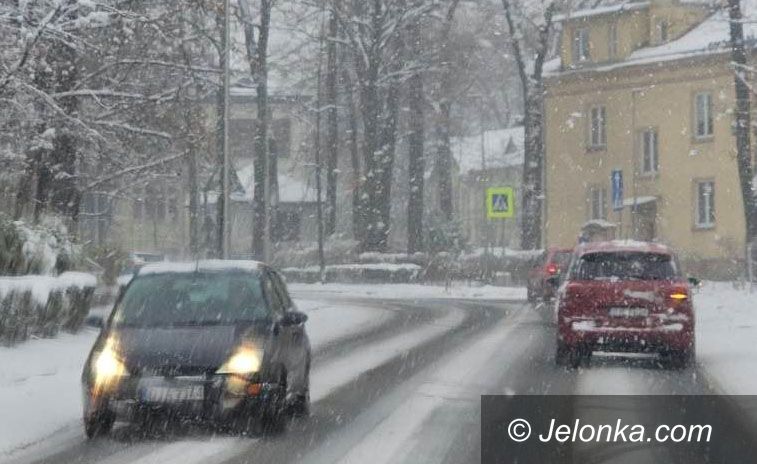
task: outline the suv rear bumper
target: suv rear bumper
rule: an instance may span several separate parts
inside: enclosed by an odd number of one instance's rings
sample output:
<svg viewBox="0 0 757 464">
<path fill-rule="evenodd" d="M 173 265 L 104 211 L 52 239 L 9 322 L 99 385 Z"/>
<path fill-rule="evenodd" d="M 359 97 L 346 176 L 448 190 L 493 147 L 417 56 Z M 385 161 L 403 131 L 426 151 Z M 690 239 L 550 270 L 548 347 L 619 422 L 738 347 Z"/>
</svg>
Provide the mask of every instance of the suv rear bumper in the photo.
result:
<svg viewBox="0 0 757 464">
<path fill-rule="evenodd" d="M 607 349 L 611 351 L 630 352 L 657 352 L 669 350 L 678 350 L 683 351 L 691 349 L 694 345 L 694 325 L 687 321 L 671 321 L 650 327 L 624 326 L 615 325 L 611 326 L 584 319 L 585 320 L 576 320 L 560 321 L 558 333 L 558 340 L 565 346 L 570 347 L 582 345 L 592 347 L 592 349 Z"/>
</svg>

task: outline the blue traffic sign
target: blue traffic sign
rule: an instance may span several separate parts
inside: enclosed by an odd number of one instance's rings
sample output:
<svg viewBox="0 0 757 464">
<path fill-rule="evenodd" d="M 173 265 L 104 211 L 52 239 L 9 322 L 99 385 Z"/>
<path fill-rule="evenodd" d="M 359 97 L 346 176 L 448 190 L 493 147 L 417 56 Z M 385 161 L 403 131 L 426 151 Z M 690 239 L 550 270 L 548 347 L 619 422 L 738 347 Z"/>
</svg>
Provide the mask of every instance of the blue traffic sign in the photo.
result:
<svg viewBox="0 0 757 464">
<path fill-rule="evenodd" d="M 611 176 L 612 196 L 612 200 L 613 210 L 618 211 L 623 209 L 624 196 L 623 187 L 623 174 L 622 170 L 613 170 Z"/>
</svg>

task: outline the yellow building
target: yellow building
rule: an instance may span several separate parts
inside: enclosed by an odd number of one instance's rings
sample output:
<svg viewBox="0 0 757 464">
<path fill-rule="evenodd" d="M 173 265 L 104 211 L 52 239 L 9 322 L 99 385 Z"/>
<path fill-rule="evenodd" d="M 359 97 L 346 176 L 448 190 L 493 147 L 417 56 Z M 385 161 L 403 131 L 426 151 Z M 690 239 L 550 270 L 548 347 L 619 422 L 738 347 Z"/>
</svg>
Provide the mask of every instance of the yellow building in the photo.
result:
<svg viewBox="0 0 757 464">
<path fill-rule="evenodd" d="M 560 57 L 546 64 L 545 134 L 546 152 L 546 205 L 545 209 L 546 245 L 571 246 L 586 227 L 609 230 L 615 237 L 661 241 L 677 249 L 690 272 L 704 272 L 713 275 L 741 269 L 732 262 L 743 257 L 746 232 L 736 159 L 735 138 L 733 134 L 734 76 L 729 64 L 727 13 L 689 0 L 656 0 L 576 12 L 556 18 L 561 26 Z M 622 199 L 617 193 L 612 177 L 622 178 Z M 757 31 L 755 26 L 746 25 L 746 37 Z"/>
</svg>

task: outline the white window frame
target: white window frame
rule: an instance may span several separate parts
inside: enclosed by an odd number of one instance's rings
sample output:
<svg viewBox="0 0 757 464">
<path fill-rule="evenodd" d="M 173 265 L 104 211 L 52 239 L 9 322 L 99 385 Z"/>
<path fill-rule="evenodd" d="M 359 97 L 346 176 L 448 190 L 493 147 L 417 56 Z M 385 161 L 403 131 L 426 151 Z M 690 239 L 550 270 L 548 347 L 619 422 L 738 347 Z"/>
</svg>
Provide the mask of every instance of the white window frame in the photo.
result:
<svg viewBox="0 0 757 464">
<path fill-rule="evenodd" d="M 589 110 L 589 147 L 592 149 L 602 149 L 607 147 L 607 130 L 606 107 L 603 105 L 594 105 Z"/>
<path fill-rule="evenodd" d="M 586 27 L 581 27 L 573 30 L 572 53 L 573 63 L 583 63 L 591 60 L 590 49 L 590 39 L 589 29 Z"/>
<path fill-rule="evenodd" d="M 613 22 L 609 24 L 608 37 L 608 56 L 610 60 L 616 59 L 618 54 L 618 39 L 617 22 Z"/>
<path fill-rule="evenodd" d="M 708 139 L 713 137 L 714 133 L 713 128 L 714 124 L 713 113 L 713 104 L 712 93 L 708 91 L 696 93 L 694 99 L 694 134 L 697 139 Z"/>
<path fill-rule="evenodd" d="M 715 195 L 715 182 L 712 180 L 697 180 L 695 183 L 695 194 L 696 198 L 695 205 L 695 226 L 700 229 L 714 228 L 716 222 Z M 709 186 L 709 193 L 702 190 Z"/>
<path fill-rule="evenodd" d="M 641 153 L 641 170 L 642 174 L 656 174 L 659 170 L 659 135 L 657 129 L 653 128 L 649 128 L 640 132 L 639 146 Z"/>
<path fill-rule="evenodd" d="M 607 220 L 607 190 L 603 187 L 596 185 L 589 187 L 588 191 L 589 201 L 589 220 Z"/>
</svg>

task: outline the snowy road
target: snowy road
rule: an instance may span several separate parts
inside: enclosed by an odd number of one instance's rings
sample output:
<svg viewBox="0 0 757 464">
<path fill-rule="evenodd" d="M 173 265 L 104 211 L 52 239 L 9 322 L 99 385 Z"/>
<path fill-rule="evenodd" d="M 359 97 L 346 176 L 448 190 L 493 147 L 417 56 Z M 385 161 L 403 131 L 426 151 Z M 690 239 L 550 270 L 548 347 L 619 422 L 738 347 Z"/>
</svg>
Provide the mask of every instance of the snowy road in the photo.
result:
<svg viewBox="0 0 757 464">
<path fill-rule="evenodd" d="M 117 428 L 112 437 L 87 442 L 78 426 L 62 430 L 15 456 L 12 462 L 67 463 L 194 463 L 198 462 L 251 463 L 287 462 L 326 463 L 480 463 L 480 394 L 714 394 L 698 367 L 676 372 L 659 369 L 652 361 L 641 359 L 630 364 L 617 359 L 596 357 L 589 368 L 571 371 L 554 366 L 554 328 L 547 310 L 513 302 L 426 299 L 411 301 L 384 301 L 299 293 L 300 300 L 316 299 L 344 307 L 354 303 L 362 312 L 369 309 L 392 315 L 370 320 L 353 332 L 335 331 L 319 343 L 314 353 L 312 380 L 312 417 L 292 422 L 286 434 L 278 437 L 249 438 L 215 435 L 205 430 L 176 430 L 146 438 L 130 427 Z M 651 448 L 642 454 L 624 455 L 617 450 L 588 459 L 579 448 L 573 451 L 576 462 L 700 462 L 702 457 L 670 455 L 666 449 Z M 306 310 L 318 310 L 316 304 Z"/>
</svg>

